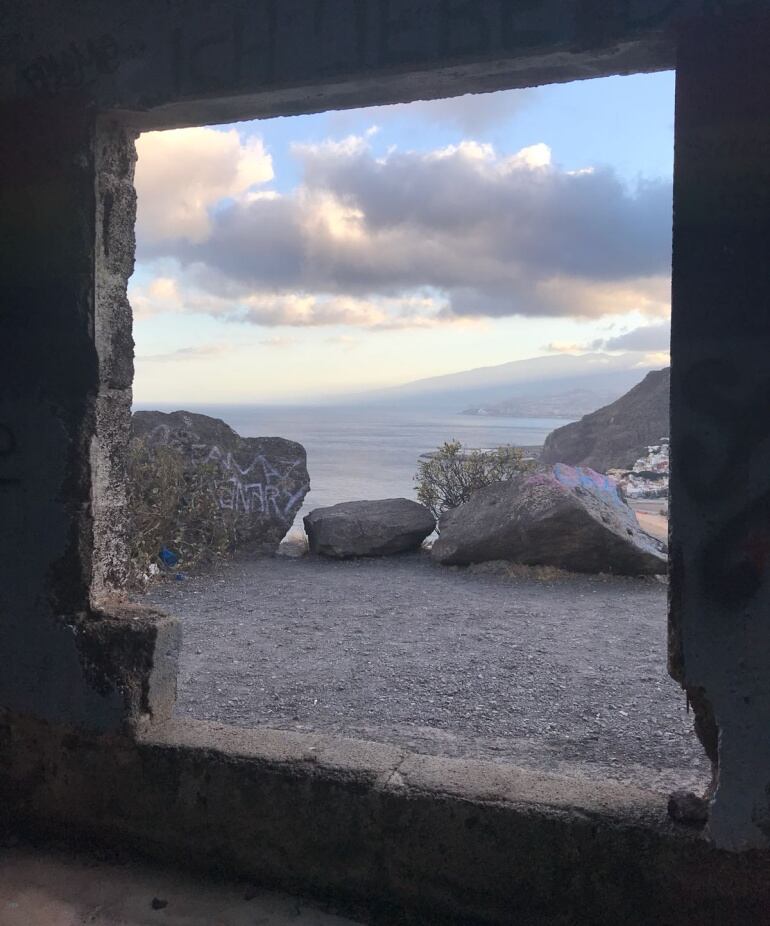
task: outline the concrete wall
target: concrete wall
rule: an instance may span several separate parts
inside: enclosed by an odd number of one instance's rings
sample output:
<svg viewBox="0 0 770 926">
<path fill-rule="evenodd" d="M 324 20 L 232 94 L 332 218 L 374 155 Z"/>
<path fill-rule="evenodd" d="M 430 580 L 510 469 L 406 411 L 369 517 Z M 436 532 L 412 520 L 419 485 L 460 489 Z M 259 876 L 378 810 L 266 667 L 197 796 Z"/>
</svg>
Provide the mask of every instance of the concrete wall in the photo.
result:
<svg viewBox="0 0 770 926">
<path fill-rule="evenodd" d="M 110 841 L 160 859 L 241 876 L 294 892 L 311 893 L 372 924 L 473 926 L 477 924 L 678 926 L 766 926 L 770 921 L 770 855 L 757 853 L 738 855 L 713 850 L 692 831 L 672 826 L 657 796 L 623 786 L 584 781 L 568 783 L 497 764 L 412 755 L 392 746 L 264 730 L 252 732 L 203 723 L 176 723 L 135 740 L 117 737 L 91 738 L 74 731 L 55 731 L 40 723 L 0 714 L 0 800 L 14 800 L 21 824 L 44 834 Z"/>
<path fill-rule="evenodd" d="M 767 788 L 770 782 L 768 600 L 765 564 L 768 480 L 766 353 L 768 333 L 768 56 L 767 0 L 434 0 L 136 0 L 131 4 L 84 0 L 4 0 L 0 13 L 0 286 L 0 505 L 0 707 L 93 730 L 114 731 L 165 720 L 172 709 L 178 629 L 163 615 L 125 607 L 113 594 L 124 569 L 122 472 L 130 394 L 132 344 L 125 286 L 133 261 L 133 130 L 402 100 L 679 65 L 674 276 L 672 671 L 690 691 L 706 743 L 719 748 L 720 775 L 710 834 L 721 845 L 737 849 L 769 842 Z M 694 472 L 695 461 L 706 459 L 709 472 Z"/>
<path fill-rule="evenodd" d="M 125 287 L 133 262 L 132 142 L 127 145 L 121 129 L 118 146 L 126 166 L 115 168 L 116 134 L 99 127 L 95 113 L 69 97 L 55 101 L 11 101 L 1 106 L 0 174 L 3 184 L 0 212 L 0 279 L 3 288 L 0 321 L 0 434 L 0 502 L 2 506 L 0 560 L 0 705 L 96 729 L 111 729 L 148 720 L 155 706 L 173 704 L 174 676 L 163 664 L 174 657 L 179 637 L 172 620 L 106 601 L 107 584 L 120 578 L 124 556 L 121 549 L 121 464 L 131 398 L 132 344 Z M 165 692 L 150 692 L 150 678 L 173 681 Z M 114 202 L 108 219 L 104 204 Z"/>
<path fill-rule="evenodd" d="M 718 744 L 719 775 L 709 830 L 716 843 L 733 848 L 767 845 L 770 830 L 770 360 L 770 17 L 716 31 L 700 26 L 687 30 L 680 39 L 677 89 L 672 357 L 672 623 L 673 635 L 672 670 L 689 690 L 711 750 Z"/>
<path fill-rule="evenodd" d="M 240 112 L 234 97 L 253 96 L 263 114 L 328 108 L 333 105 L 402 99 L 409 86 L 413 94 L 451 91 L 449 66 L 465 64 L 465 90 L 514 86 L 672 66 L 671 24 L 715 6 L 706 0 L 534 0 L 517 4 L 501 0 L 221 0 L 135 0 L 130 4 L 106 4 L 97 0 L 36 0 L 5 0 L 15 27 L 4 36 L 6 68 L 0 74 L 0 96 L 50 97 L 71 91 L 85 95 L 102 109 L 157 110 L 152 121 L 167 126 L 176 120 L 201 121 L 201 100 L 209 101 L 209 113 L 225 120 Z M 383 86 L 380 76 L 398 77 Z M 724 0 L 718 9 L 734 5 Z"/>
</svg>

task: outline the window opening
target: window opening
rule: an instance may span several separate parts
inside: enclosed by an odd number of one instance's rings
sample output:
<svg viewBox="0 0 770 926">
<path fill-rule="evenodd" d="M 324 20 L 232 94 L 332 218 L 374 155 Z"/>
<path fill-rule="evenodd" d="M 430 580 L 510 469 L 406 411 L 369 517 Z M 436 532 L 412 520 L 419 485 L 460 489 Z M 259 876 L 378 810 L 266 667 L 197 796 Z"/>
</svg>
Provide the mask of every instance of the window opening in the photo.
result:
<svg viewBox="0 0 770 926">
<path fill-rule="evenodd" d="M 643 573 L 667 530 L 667 425 L 656 424 L 667 405 L 673 74 L 657 74 L 306 116 L 148 133 L 137 140 L 137 264 L 130 288 L 137 348 L 131 474 L 135 592 L 181 617 L 184 634 L 177 713 L 202 719 L 379 740 L 422 751 L 612 778 L 662 788 L 704 785 L 707 763 L 694 737 L 680 690 L 665 672 L 666 591 L 662 581 L 635 572 L 602 533 L 601 520 L 645 534 L 648 556 L 631 551 Z M 493 487 L 481 495 L 488 514 L 469 515 L 478 486 L 508 478 L 523 497 L 564 489 L 591 528 L 579 544 L 568 537 L 570 514 L 544 534 L 528 524 L 523 549 L 509 556 L 516 532 L 496 514 L 512 497 Z M 418 497 L 434 513 L 470 497 L 465 507 L 441 520 L 439 540 L 417 512 Z M 381 501 L 329 517 L 316 513 L 338 503 Z"/>
</svg>

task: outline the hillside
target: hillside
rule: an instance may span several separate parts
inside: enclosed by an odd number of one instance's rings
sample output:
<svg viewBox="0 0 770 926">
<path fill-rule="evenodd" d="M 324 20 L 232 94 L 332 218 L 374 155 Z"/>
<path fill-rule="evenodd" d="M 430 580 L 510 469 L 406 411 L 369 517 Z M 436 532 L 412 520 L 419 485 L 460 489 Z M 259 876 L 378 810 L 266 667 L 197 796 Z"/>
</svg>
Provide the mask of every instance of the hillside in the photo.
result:
<svg viewBox="0 0 770 926">
<path fill-rule="evenodd" d="M 551 355 L 516 361 L 413 381 L 402 385 L 348 397 L 360 403 L 401 404 L 406 402 L 412 407 L 426 406 L 443 409 L 452 414 L 463 408 L 481 407 L 517 398 L 522 417 L 540 415 L 528 401 L 545 396 L 561 395 L 578 390 L 590 391 L 598 394 L 597 405 L 602 401 L 601 396 L 619 396 L 639 382 L 647 371 L 632 365 L 636 358 L 593 353 L 580 355 Z"/>
<path fill-rule="evenodd" d="M 585 465 L 604 473 L 609 468 L 630 468 L 646 451 L 647 446 L 669 436 L 669 408 L 670 368 L 648 373 L 644 380 L 616 401 L 582 418 L 578 421 L 553 431 L 547 438 L 543 449 L 542 460 L 549 463 L 561 462 L 576 465 Z"/>
</svg>

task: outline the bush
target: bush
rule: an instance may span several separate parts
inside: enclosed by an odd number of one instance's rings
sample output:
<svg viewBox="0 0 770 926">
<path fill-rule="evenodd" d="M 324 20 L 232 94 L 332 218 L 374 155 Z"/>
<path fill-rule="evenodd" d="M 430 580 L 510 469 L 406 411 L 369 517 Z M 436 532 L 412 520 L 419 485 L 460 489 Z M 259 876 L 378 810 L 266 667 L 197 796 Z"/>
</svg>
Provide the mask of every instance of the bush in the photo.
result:
<svg viewBox="0 0 770 926">
<path fill-rule="evenodd" d="M 130 444 L 128 462 L 129 548 L 132 582 L 146 581 L 152 564 L 159 565 L 160 550 L 165 547 L 177 555 L 180 566 L 188 569 L 222 556 L 234 546 L 236 538 L 234 524 L 229 512 L 221 510 L 211 486 L 216 473 L 213 467 L 200 467 L 190 471 L 181 452 L 170 446 L 149 446 L 143 439 L 133 439 Z"/>
<path fill-rule="evenodd" d="M 420 462 L 415 479 L 418 500 L 429 508 L 437 520 L 444 511 L 458 506 L 468 500 L 474 491 L 491 484 L 507 480 L 519 473 L 529 471 L 533 468 L 533 464 L 525 459 L 521 448 L 505 446 L 489 451 L 465 451 L 459 441 L 453 440 L 445 443 L 426 460 Z"/>
</svg>

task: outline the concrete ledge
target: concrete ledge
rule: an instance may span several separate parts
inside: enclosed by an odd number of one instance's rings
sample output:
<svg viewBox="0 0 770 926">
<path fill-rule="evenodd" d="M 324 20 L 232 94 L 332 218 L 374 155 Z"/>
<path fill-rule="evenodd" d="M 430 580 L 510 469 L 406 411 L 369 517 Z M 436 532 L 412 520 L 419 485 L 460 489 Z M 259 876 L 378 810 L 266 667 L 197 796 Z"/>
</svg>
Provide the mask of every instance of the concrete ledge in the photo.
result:
<svg viewBox="0 0 770 926">
<path fill-rule="evenodd" d="M 197 722 L 172 722 L 138 739 L 89 736 L 0 713 L 0 800 L 19 823 L 41 830 L 76 834 L 190 866 L 204 866 L 317 897 L 374 922 L 413 923 L 640 924 L 770 924 L 770 854 L 733 855 L 712 849 L 693 831 L 679 830 L 665 818 L 665 797 L 627 788 L 547 777 L 499 765 L 414 755 L 389 746 L 326 736 L 307 736 L 263 729 L 251 731 Z"/>
</svg>

